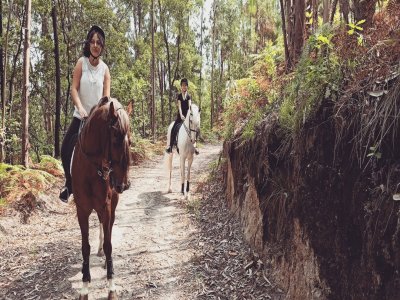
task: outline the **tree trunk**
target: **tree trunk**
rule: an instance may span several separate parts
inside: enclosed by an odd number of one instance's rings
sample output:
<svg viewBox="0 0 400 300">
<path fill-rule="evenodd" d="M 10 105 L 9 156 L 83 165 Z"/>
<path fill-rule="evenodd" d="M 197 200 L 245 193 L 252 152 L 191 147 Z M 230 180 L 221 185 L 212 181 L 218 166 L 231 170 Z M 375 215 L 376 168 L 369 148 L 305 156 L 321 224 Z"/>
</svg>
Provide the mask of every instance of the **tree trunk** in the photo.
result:
<svg viewBox="0 0 400 300">
<path fill-rule="evenodd" d="M 292 62 L 297 63 L 301 55 L 304 39 L 305 14 L 305 0 L 296 0 L 294 7 L 294 13 L 293 15 L 294 19 L 292 35 L 291 39 L 292 43 L 291 47 L 292 53 Z"/>
<path fill-rule="evenodd" d="M 50 78 L 47 77 L 49 73 L 52 68 L 49 64 L 44 63 L 42 64 L 43 72 L 43 89 L 48 93 L 40 92 L 43 100 L 41 104 L 41 108 L 43 117 L 43 123 L 46 134 L 46 143 L 49 145 L 53 144 L 53 118 L 54 114 L 51 109 L 52 107 L 52 91 L 52 86 Z M 47 13 L 42 13 L 41 18 L 42 24 L 41 37 L 44 41 L 45 39 L 52 40 L 49 33 L 48 22 L 48 18 Z M 49 62 L 51 57 L 50 53 L 47 49 L 43 49 L 43 62 Z M 39 86 L 37 90 L 42 90 Z"/>
<path fill-rule="evenodd" d="M 355 23 L 361 20 L 366 20 L 362 27 L 366 28 L 370 27 L 372 23 L 372 19 L 375 13 L 375 11 L 377 0 L 353 0 L 353 11 L 354 15 Z"/>
<path fill-rule="evenodd" d="M 317 0 L 312 0 L 312 10 L 313 26 L 312 24 L 313 29 L 313 33 L 315 33 L 318 27 L 318 17 L 319 5 L 319 1 Z"/>
<path fill-rule="evenodd" d="M 200 69 L 199 88 L 199 107 L 201 110 L 202 104 L 202 75 L 203 57 L 203 20 L 204 10 L 204 6 L 203 4 L 201 11 L 201 20 L 200 45 L 200 56 L 201 62 Z"/>
<path fill-rule="evenodd" d="M 286 29 L 285 7 L 283 0 L 280 0 L 281 15 L 282 23 L 283 38 L 284 42 L 285 58 L 285 72 L 287 73 L 292 69 L 292 65 L 289 53 L 288 42 L 288 37 Z"/>
<path fill-rule="evenodd" d="M 52 17 L 53 24 L 54 44 L 55 69 L 56 95 L 55 115 L 54 138 L 54 154 L 56 158 L 60 157 L 60 131 L 61 123 L 60 125 L 61 117 L 61 78 L 59 52 L 59 48 L 57 22 L 57 5 L 55 0 L 53 0 Z"/>
<path fill-rule="evenodd" d="M 4 162 L 5 158 L 4 144 L 5 142 L 5 86 L 5 78 L 4 80 L 5 71 L 4 73 L 5 68 L 3 64 L 4 59 L 3 46 L 4 45 L 3 38 L 3 1 L 1 1 L 0 4 L 0 38 L 1 42 L 0 47 L 0 76 L 1 80 L 0 84 L 1 110 L 1 116 L 0 139 L 0 163 Z"/>
<path fill-rule="evenodd" d="M 334 20 L 335 14 L 336 13 L 338 0 L 333 0 L 331 12 L 330 19 L 330 24 L 332 25 Z"/>
<path fill-rule="evenodd" d="M 26 0 L 26 17 L 25 28 L 24 51 L 24 58 L 23 81 L 23 88 L 22 109 L 22 113 L 21 117 L 22 121 L 22 145 L 21 162 L 25 167 L 29 167 L 29 135 L 28 131 L 29 123 L 29 78 L 30 56 L 30 38 L 31 16 L 31 0 Z"/>
<path fill-rule="evenodd" d="M 349 11 L 350 13 L 349 4 L 349 0 L 339 0 L 340 7 L 340 11 L 344 21 L 347 24 L 349 24 Z"/>
<path fill-rule="evenodd" d="M 164 73 L 165 68 L 164 63 L 160 61 L 158 64 L 158 72 L 159 88 L 160 92 L 161 108 L 161 126 L 164 127 L 165 123 L 165 116 L 164 97 L 164 91 L 165 83 L 164 85 L 165 71 Z"/>
<path fill-rule="evenodd" d="M 330 2 L 330 0 L 323 0 L 323 22 L 324 24 L 329 22 L 329 17 L 331 9 Z"/>
<path fill-rule="evenodd" d="M 211 108 L 210 127 L 213 128 L 214 114 L 214 66 L 215 46 L 215 35 L 216 19 L 216 15 L 215 0 L 213 3 L 213 16 L 212 35 L 212 44 L 211 63 L 211 105 L 210 103 Z"/>
<path fill-rule="evenodd" d="M 9 92 L 8 101 L 9 106 L 8 108 L 9 112 L 9 116 L 11 119 L 13 100 L 13 95 L 14 81 L 17 71 L 17 67 L 18 57 L 20 56 L 22 49 L 22 43 L 24 39 L 24 27 L 26 16 L 26 15 L 25 11 L 22 15 L 21 27 L 20 34 L 19 32 L 20 37 L 15 55 L 13 57 L 13 64 L 11 74 L 9 81 Z M 24 6 L 25 10 L 26 6 Z"/>
<path fill-rule="evenodd" d="M 155 115 L 155 75 L 155 58 L 154 37 L 154 0 L 152 0 L 151 3 L 151 45 L 152 49 L 151 68 L 151 128 L 152 132 L 153 142 L 155 142 L 156 138 L 156 131 L 155 129 L 156 125 Z"/>
<path fill-rule="evenodd" d="M 64 7 L 60 7 L 60 4 L 65 4 L 61 1 L 58 1 L 59 9 L 58 14 L 60 14 L 60 17 L 62 32 L 63 39 L 66 46 L 67 70 L 66 78 L 68 83 L 66 90 L 64 110 L 64 122 L 62 125 L 62 132 L 66 132 L 69 120 L 69 106 L 70 100 L 71 80 L 72 75 L 71 52 L 71 45 L 70 38 L 68 34 L 69 31 L 66 25 L 69 17 L 65 12 L 64 16 L 63 12 L 68 10 Z M 60 125 L 60 131 L 61 129 L 61 123 Z"/>
</svg>

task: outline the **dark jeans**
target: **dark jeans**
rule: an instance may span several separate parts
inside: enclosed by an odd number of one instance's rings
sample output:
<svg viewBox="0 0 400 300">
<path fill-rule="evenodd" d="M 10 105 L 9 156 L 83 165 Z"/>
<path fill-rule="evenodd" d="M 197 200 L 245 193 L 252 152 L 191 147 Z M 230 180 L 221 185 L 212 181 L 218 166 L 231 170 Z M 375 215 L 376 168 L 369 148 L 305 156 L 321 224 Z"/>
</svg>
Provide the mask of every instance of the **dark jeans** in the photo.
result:
<svg viewBox="0 0 400 300">
<path fill-rule="evenodd" d="M 72 180 L 70 172 L 70 167 L 72 155 L 75 146 L 77 141 L 79 129 L 81 122 L 78 118 L 74 117 L 65 135 L 62 143 L 61 152 L 61 159 L 65 174 L 65 186 L 67 187 L 70 194 L 72 193 Z"/>
</svg>

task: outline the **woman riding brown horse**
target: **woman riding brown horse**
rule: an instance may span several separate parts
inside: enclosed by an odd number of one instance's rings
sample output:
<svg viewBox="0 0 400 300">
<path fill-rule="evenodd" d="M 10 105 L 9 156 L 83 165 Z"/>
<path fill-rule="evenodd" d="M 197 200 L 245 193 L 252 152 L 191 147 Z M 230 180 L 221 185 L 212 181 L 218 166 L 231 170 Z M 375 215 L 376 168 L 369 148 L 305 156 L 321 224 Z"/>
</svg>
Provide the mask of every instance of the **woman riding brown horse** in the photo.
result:
<svg viewBox="0 0 400 300">
<path fill-rule="evenodd" d="M 91 280 L 89 265 L 90 248 L 89 241 L 89 215 L 95 210 L 103 227 L 104 235 L 103 249 L 106 257 L 107 277 L 109 284 L 109 299 L 116 299 L 115 287 L 113 281 L 113 273 L 111 234 L 115 216 L 115 212 L 120 193 L 129 188 L 128 171 L 129 166 L 130 126 L 128 114 L 117 100 L 105 97 L 100 100 L 99 104 L 92 109 L 81 131 L 74 152 L 71 171 L 72 179 L 72 184 L 82 238 L 83 274 L 83 287 L 80 294 L 80 299 L 88 299 L 88 284 Z"/>
</svg>

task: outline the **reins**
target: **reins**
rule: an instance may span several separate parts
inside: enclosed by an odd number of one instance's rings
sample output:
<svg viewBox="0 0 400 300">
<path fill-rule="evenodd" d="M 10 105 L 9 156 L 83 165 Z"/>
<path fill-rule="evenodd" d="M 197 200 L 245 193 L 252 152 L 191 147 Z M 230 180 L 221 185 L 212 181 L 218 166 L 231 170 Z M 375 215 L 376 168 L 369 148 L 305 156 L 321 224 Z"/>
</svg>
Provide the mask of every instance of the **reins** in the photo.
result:
<svg viewBox="0 0 400 300">
<path fill-rule="evenodd" d="M 97 170 L 97 174 L 105 181 L 106 181 L 111 177 L 111 173 L 113 172 L 112 164 L 111 151 L 111 142 L 112 144 L 111 130 L 113 126 L 117 121 L 113 122 L 109 122 L 108 126 L 109 130 L 108 154 L 107 156 L 108 160 L 106 161 L 106 165 L 103 165 L 103 160 L 102 158 L 100 166 L 96 161 L 93 160 L 91 155 L 87 154 L 83 148 L 81 131 L 82 131 L 86 123 L 86 119 L 83 119 L 81 122 L 78 135 L 80 146 L 80 150 L 87 160 L 91 162 L 96 168 Z M 121 107 L 117 109 L 115 110 L 117 111 L 123 108 L 121 108 Z M 111 188 L 112 186 L 113 185 L 111 181 Z M 119 118 L 119 113 L 118 115 L 118 120 Z"/>
<path fill-rule="evenodd" d="M 190 118 L 190 116 L 193 116 L 193 114 L 191 111 L 189 118 L 189 129 L 186 125 L 184 121 L 183 123 L 183 127 L 184 125 L 185 131 L 186 131 L 191 142 L 192 144 L 193 142 L 193 141 L 191 137 L 191 132 L 196 132 L 196 135 L 195 142 L 197 142 L 197 138 L 198 130 L 191 129 L 191 126 L 190 125 L 192 122 Z"/>
</svg>

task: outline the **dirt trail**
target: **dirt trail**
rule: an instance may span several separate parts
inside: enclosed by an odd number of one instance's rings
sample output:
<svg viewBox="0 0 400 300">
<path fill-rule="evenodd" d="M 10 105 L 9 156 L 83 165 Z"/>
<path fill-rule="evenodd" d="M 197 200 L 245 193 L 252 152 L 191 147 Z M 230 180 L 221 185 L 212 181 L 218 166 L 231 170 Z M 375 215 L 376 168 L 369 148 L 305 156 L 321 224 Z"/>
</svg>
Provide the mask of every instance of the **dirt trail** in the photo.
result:
<svg viewBox="0 0 400 300">
<path fill-rule="evenodd" d="M 130 173 L 132 184 L 130 189 L 122 194 L 117 210 L 117 216 L 113 232 L 113 256 L 117 291 L 120 299 L 193 299 L 189 292 L 182 287 L 187 286 L 187 278 L 182 270 L 190 261 L 196 252 L 191 241 L 197 230 L 191 221 L 187 202 L 180 197 L 179 159 L 174 156 L 173 171 L 173 193 L 166 194 L 167 179 L 162 156 L 156 159 L 145 163 L 139 167 L 133 167 Z M 16 214 L 0 218 L 0 242 L 2 246 L 0 250 L 0 299 L 72 299 L 77 297 L 81 284 L 81 274 L 80 233 L 73 204 L 65 205 L 59 202 L 56 194 L 42 199 L 45 208 L 31 217 L 29 224 L 21 224 Z M 103 268 L 104 259 L 96 256 L 98 244 L 98 227 L 96 217 L 93 213 L 90 219 L 91 261 L 91 269 L 92 281 L 90 291 L 90 299 L 106 299 L 107 291 L 106 272 Z M 192 169 L 191 191 L 195 191 L 198 180 L 208 172 L 210 163 L 217 160 L 221 147 L 208 145 L 200 149 L 202 154 L 195 157 Z M 192 194 L 195 199 L 200 195 Z"/>
</svg>

